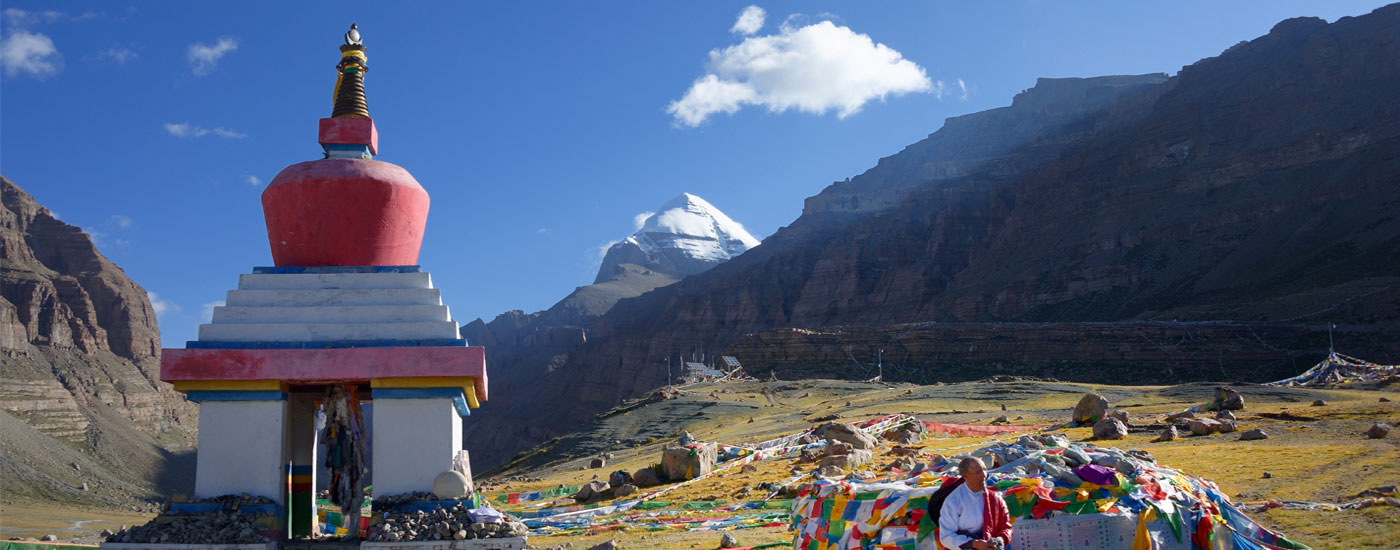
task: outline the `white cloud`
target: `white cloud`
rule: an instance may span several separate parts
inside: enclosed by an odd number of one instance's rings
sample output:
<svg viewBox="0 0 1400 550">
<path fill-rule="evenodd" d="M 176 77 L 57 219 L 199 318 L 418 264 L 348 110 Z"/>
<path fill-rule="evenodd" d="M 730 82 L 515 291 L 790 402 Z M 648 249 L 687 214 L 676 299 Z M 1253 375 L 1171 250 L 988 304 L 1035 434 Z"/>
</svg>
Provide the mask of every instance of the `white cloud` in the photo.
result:
<svg viewBox="0 0 1400 550">
<path fill-rule="evenodd" d="M 148 298 L 158 318 L 170 313 L 177 314 L 181 312 L 181 308 L 177 305 L 171 302 L 161 299 L 155 291 L 148 291 Z"/>
<path fill-rule="evenodd" d="M 6 76 L 28 75 L 40 79 L 55 75 L 62 70 L 62 58 L 51 39 L 43 34 L 12 27 L 4 38 L 0 42 L 0 63 Z"/>
<path fill-rule="evenodd" d="M 536 234 L 544 236 L 552 235 L 552 231 L 549 228 L 545 227 L 541 227 L 536 230 Z"/>
<path fill-rule="evenodd" d="M 656 213 L 648 211 L 635 215 L 633 220 L 634 224 L 634 229 L 640 230 L 644 225 L 646 220 Z"/>
<path fill-rule="evenodd" d="M 108 234 L 89 227 L 83 227 L 82 231 L 88 235 L 93 244 L 99 248 L 99 249 L 105 247 Z"/>
<path fill-rule="evenodd" d="M 245 181 L 250 185 L 256 187 L 262 185 L 262 181 L 257 177 L 253 175 L 245 175 Z"/>
<path fill-rule="evenodd" d="M 9 24 L 14 27 L 26 27 L 37 24 L 52 23 L 67 18 L 64 13 L 52 10 L 48 10 L 39 12 L 33 12 L 15 8 L 6 8 L 3 12 L 4 17 Z M 96 17 L 89 11 L 85 18 Z"/>
<path fill-rule="evenodd" d="M 224 306 L 226 301 L 222 300 L 215 301 L 206 303 L 201 305 L 201 323 L 212 323 L 212 316 L 214 308 Z"/>
<path fill-rule="evenodd" d="M 246 138 L 247 134 L 233 130 L 220 127 L 209 129 L 194 125 L 187 122 L 180 123 L 166 123 L 163 125 L 166 131 L 174 136 L 182 138 L 195 138 L 202 137 L 206 135 L 214 135 L 219 137 L 237 139 L 242 138 Z"/>
<path fill-rule="evenodd" d="M 960 94 L 959 99 L 965 101 L 968 99 L 969 95 L 968 89 L 963 79 L 959 78 L 957 80 L 957 84 L 960 90 Z"/>
<path fill-rule="evenodd" d="M 187 56 L 193 73 L 198 76 L 203 76 L 212 72 L 219 60 L 227 54 L 237 50 L 238 44 L 234 37 L 220 37 L 214 44 L 206 44 L 196 43 L 189 46 Z"/>
<path fill-rule="evenodd" d="M 109 217 L 109 223 L 120 228 L 130 228 L 135 222 L 128 216 L 116 214 Z"/>
<path fill-rule="evenodd" d="M 750 5 L 741 12 L 731 29 L 730 32 L 746 35 L 752 35 L 762 28 L 764 24 L 766 16 L 766 11 L 755 5 Z"/>
<path fill-rule="evenodd" d="M 929 92 L 935 89 L 924 69 L 886 45 L 876 43 L 868 36 L 827 20 L 798 28 L 786 26 L 777 34 L 747 37 L 740 44 L 710 51 L 705 75 L 697 78 L 684 96 L 668 105 L 667 112 L 673 116 L 677 125 L 695 127 L 715 113 L 733 113 L 745 106 L 763 106 L 770 112 L 781 113 L 791 109 L 818 115 L 834 110 L 840 119 L 855 114 L 870 100 L 916 92 Z"/>
<path fill-rule="evenodd" d="M 124 65 L 129 61 L 138 57 L 137 52 L 130 48 L 122 46 L 114 46 L 98 52 L 98 60 L 110 60 L 120 65 Z"/>
</svg>

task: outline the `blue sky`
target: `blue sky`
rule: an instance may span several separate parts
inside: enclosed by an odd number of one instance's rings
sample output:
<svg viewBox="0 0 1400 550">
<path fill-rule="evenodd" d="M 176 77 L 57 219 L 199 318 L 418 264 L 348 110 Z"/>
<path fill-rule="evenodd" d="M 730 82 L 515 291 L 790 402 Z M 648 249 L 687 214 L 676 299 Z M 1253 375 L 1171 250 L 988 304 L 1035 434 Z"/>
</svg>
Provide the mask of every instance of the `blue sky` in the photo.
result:
<svg viewBox="0 0 1400 550">
<path fill-rule="evenodd" d="M 1384 3 L 1375 1 L 1137 2 L 764 2 L 561 2 L 557 3 L 303 2 L 10 2 L 0 18 L 0 170 L 66 221 L 89 230 L 104 253 L 155 296 L 166 347 L 192 339 L 205 310 L 253 266 L 271 264 L 259 199 L 262 189 L 284 166 L 319 157 L 316 120 L 329 115 L 337 48 L 350 21 L 358 23 L 369 51 L 368 98 L 380 135 L 380 159 L 408 168 L 432 195 L 432 206 L 421 261 L 460 323 L 514 309 L 540 310 L 593 279 L 604 246 L 633 232 L 633 217 L 685 191 L 702 196 L 762 239 L 799 216 L 803 200 L 937 130 L 947 117 L 1003 106 L 1038 78 L 1168 72 L 1260 35 L 1286 17 L 1361 15 Z"/>
</svg>

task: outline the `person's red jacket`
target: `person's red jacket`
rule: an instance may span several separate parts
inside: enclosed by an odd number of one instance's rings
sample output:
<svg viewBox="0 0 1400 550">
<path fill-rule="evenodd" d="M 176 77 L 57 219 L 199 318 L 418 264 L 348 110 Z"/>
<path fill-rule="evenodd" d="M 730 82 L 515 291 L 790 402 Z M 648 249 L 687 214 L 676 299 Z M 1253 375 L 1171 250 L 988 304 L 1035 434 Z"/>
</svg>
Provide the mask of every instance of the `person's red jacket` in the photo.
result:
<svg viewBox="0 0 1400 550">
<path fill-rule="evenodd" d="M 1012 537 L 1012 527 L 1009 516 L 1009 511 L 1003 498 L 998 492 L 990 487 L 983 490 L 985 495 L 983 539 L 988 540 L 995 538 L 1001 539 L 1004 547 L 1010 546 Z"/>
</svg>

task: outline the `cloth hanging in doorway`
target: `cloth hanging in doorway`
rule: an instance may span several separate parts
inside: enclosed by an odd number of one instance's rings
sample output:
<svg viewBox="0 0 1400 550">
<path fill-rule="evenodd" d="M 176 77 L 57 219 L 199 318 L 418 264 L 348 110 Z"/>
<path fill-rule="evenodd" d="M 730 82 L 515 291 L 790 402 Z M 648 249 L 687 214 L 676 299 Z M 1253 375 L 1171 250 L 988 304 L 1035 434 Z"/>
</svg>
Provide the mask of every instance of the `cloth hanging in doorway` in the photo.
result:
<svg viewBox="0 0 1400 550">
<path fill-rule="evenodd" d="M 325 416 L 325 426 L 320 435 L 320 442 L 327 447 L 326 465 L 331 474 L 330 501 L 341 508 L 343 513 L 359 512 L 363 502 L 363 482 L 366 471 L 364 435 L 358 390 L 355 386 L 331 386 L 326 391 L 322 411 Z"/>
</svg>

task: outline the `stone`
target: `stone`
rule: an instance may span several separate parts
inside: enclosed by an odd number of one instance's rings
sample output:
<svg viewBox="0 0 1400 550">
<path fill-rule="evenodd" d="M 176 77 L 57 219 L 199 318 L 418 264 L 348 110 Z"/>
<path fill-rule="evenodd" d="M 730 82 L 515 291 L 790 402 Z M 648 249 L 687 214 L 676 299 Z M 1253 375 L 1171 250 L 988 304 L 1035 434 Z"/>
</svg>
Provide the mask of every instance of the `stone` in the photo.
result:
<svg viewBox="0 0 1400 550">
<path fill-rule="evenodd" d="M 1366 436 L 1371 439 L 1381 439 L 1386 437 L 1391 430 L 1391 426 L 1386 423 L 1374 423 L 1365 433 Z"/>
<path fill-rule="evenodd" d="M 572 497 L 575 501 L 583 503 L 594 502 L 603 498 L 603 493 L 610 488 L 607 483 L 599 481 L 591 481 L 582 485 L 578 491 Z"/>
<path fill-rule="evenodd" d="M 1109 403 L 1107 399 L 1101 395 L 1094 392 L 1091 392 L 1084 395 L 1074 408 L 1072 412 L 1071 420 L 1082 425 L 1090 425 L 1095 423 L 1105 417 L 1109 407 Z"/>
<path fill-rule="evenodd" d="M 816 470 L 816 474 L 821 477 L 830 478 L 838 478 L 844 476 L 844 471 L 839 467 L 833 465 L 821 466 Z"/>
<path fill-rule="evenodd" d="M 871 451 L 862 449 L 855 449 L 846 454 L 824 457 L 819 464 L 819 468 L 830 466 L 835 466 L 844 470 L 851 470 L 866 464 L 870 462 L 873 458 L 873 454 Z"/>
<path fill-rule="evenodd" d="M 628 496 L 636 492 L 639 488 L 635 485 L 630 483 L 624 484 L 614 488 L 614 497 L 620 498 Z"/>
<path fill-rule="evenodd" d="M 1152 441 L 1157 442 L 1164 442 L 1173 441 L 1179 438 L 1180 435 L 1175 425 L 1168 425 L 1157 438 Z"/>
<path fill-rule="evenodd" d="M 1383 403 L 1387 402 L 1391 402 L 1391 400 L 1385 397 L 1380 397 L 1378 402 L 1382 402 Z"/>
<path fill-rule="evenodd" d="M 1325 400 L 1319 399 L 1315 401 L 1310 405 L 1315 407 L 1324 406 L 1328 405 L 1328 404 Z"/>
<path fill-rule="evenodd" d="M 730 534 L 727 533 L 722 536 L 720 544 L 720 548 L 735 548 L 739 547 L 738 541 Z"/>
<path fill-rule="evenodd" d="M 1219 425 L 1218 431 L 1221 433 L 1231 433 L 1237 431 L 1237 423 L 1235 420 L 1225 419 L 1220 419 L 1216 421 Z"/>
<path fill-rule="evenodd" d="M 996 425 L 1006 424 L 1010 424 L 1010 419 L 1005 415 L 1001 415 L 992 421 L 992 424 L 998 424 Z"/>
<path fill-rule="evenodd" d="M 1182 411 L 1180 412 L 1171 414 L 1166 417 L 1166 422 L 1173 423 L 1182 420 L 1188 420 L 1193 419 L 1196 417 L 1194 413 L 1190 411 Z"/>
<path fill-rule="evenodd" d="M 1271 479 L 1274 475 L 1270 472 L 1265 470 L 1262 477 L 1265 479 Z"/>
<path fill-rule="evenodd" d="M 58 540 L 56 536 L 51 534 L 43 536 L 40 540 L 43 542 L 54 542 Z"/>
<path fill-rule="evenodd" d="M 633 483 L 633 476 L 629 473 L 623 470 L 619 470 L 611 473 L 608 480 L 609 485 L 613 487 L 620 487 L 620 486 Z"/>
<path fill-rule="evenodd" d="M 694 443 L 690 446 L 668 446 L 663 450 L 662 465 L 667 479 L 674 482 L 692 479 L 709 473 L 714 467 L 717 457 L 717 448 L 714 442 Z"/>
<path fill-rule="evenodd" d="M 434 478 L 433 485 L 433 494 L 440 499 L 459 499 L 467 497 L 473 490 L 468 479 L 461 473 L 454 470 L 449 470 L 439 474 Z"/>
<path fill-rule="evenodd" d="M 597 469 L 602 468 L 606 466 L 606 460 L 600 457 L 599 458 L 595 458 L 590 461 L 589 466 L 590 469 Z"/>
<path fill-rule="evenodd" d="M 750 463 L 742 466 L 741 469 L 741 473 L 748 474 L 757 472 L 757 468 L 754 464 Z"/>
<path fill-rule="evenodd" d="M 1267 439 L 1269 436 L 1264 430 L 1257 428 L 1241 433 L 1239 440 L 1243 441 L 1247 441 Z"/>
<path fill-rule="evenodd" d="M 632 483 L 642 488 L 660 485 L 661 482 L 656 472 L 650 468 L 642 468 L 633 473 L 632 478 Z"/>
<path fill-rule="evenodd" d="M 1200 436 L 1209 435 L 1218 432 L 1220 428 L 1220 423 L 1211 419 L 1198 418 L 1190 421 L 1188 428 L 1193 435 Z"/>
<path fill-rule="evenodd" d="M 911 445 L 920 443 L 922 440 L 922 433 L 911 430 L 902 429 L 897 431 L 894 441 L 897 443 L 904 445 Z"/>
<path fill-rule="evenodd" d="M 1236 415 L 1229 410 L 1221 410 L 1217 412 L 1215 418 L 1218 420 L 1224 420 L 1237 421 L 1238 419 Z"/>
<path fill-rule="evenodd" d="M 590 548 L 590 550 L 617 550 L 617 545 L 615 540 L 609 540 L 602 543 L 596 545 Z"/>
<path fill-rule="evenodd" d="M 463 540 L 467 538 L 467 530 L 459 530 L 453 534 L 453 540 Z"/>
<path fill-rule="evenodd" d="M 1130 423 L 1129 420 L 1130 417 L 1128 412 L 1122 409 L 1112 409 L 1106 415 L 1107 417 L 1117 419 L 1126 425 Z"/>
<path fill-rule="evenodd" d="M 1244 407 L 1244 398 L 1239 392 L 1231 388 L 1223 387 L 1217 387 L 1215 391 L 1215 398 L 1213 402 L 1214 405 L 1213 410 L 1242 410 Z"/>
<path fill-rule="evenodd" d="M 817 428 L 814 432 L 818 438 L 846 443 L 857 449 L 875 449 L 878 441 L 865 432 L 845 423 L 831 422 Z"/>
<path fill-rule="evenodd" d="M 1093 434 L 1096 439 L 1105 440 L 1113 440 L 1125 438 L 1128 432 L 1127 427 L 1123 422 L 1116 418 L 1102 418 L 1093 425 Z"/>
</svg>

